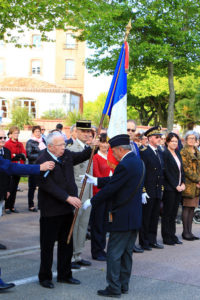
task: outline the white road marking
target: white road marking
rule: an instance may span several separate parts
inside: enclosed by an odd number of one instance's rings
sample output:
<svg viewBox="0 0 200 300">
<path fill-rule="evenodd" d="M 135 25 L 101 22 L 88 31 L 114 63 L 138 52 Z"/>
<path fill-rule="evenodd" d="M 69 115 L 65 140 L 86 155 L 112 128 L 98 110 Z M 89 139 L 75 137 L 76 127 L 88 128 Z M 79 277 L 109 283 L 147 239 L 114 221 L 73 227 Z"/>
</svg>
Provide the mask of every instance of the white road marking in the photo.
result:
<svg viewBox="0 0 200 300">
<path fill-rule="evenodd" d="M 12 282 L 17 286 L 18 286 L 31 283 L 36 282 L 38 282 L 38 276 L 34 276 L 26 278 L 13 281 Z M 85 267 L 81 267 L 81 269 L 75 270 L 73 268 L 73 273 L 75 272 L 82 271 L 88 269 Z M 53 272 L 53 277 L 54 279 L 57 275 L 57 272 L 55 272 L 57 271 Z"/>
</svg>

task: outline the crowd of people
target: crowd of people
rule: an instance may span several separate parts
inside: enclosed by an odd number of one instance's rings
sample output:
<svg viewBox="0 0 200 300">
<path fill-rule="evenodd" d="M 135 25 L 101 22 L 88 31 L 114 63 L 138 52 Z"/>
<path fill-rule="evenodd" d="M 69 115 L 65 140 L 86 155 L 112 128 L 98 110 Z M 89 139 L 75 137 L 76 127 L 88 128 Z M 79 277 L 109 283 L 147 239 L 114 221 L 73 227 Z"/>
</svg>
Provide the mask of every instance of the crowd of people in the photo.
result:
<svg viewBox="0 0 200 300">
<path fill-rule="evenodd" d="M 1 169 L 0 202 L 1 211 L 5 200 L 5 214 L 19 213 L 15 203 L 17 190 L 21 174 L 27 174 L 29 169 L 17 172 L 9 169 L 11 165 L 37 166 L 52 161 L 55 165 L 50 165 L 39 174 L 38 170 L 29 174 L 27 202 L 29 211 L 35 213 L 40 209 L 40 239 L 41 255 L 40 268 L 38 276 L 41 286 L 48 288 L 54 288 L 52 277 L 53 252 L 55 241 L 58 241 L 57 270 L 57 281 L 70 284 L 80 284 L 80 281 L 72 276 L 72 269 L 78 269 L 82 266 L 89 267 L 92 262 L 82 258 L 87 234 L 91 240 L 91 256 L 94 260 L 107 262 L 107 278 L 108 286 L 103 290 L 98 290 L 98 295 L 120 297 L 122 293 L 128 293 L 128 288 L 132 265 L 132 252 L 141 253 L 154 249 L 163 249 L 165 244 L 172 246 L 183 243 L 176 234 L 176 221 L 178 209 L 181 204 L 183 226 L 182 239 L 189 241 L 200 239 L 192 233 L 192 224 L 195 208 L 199 206 L 200 182 L 200 167 L 199 134 L 194 131 L 188 131 L 185 135 L 184 141 L 181 140 L 177 131 L 164 133 L 159 125 L 137 134 L 135 120 L 127 120 L 127 134 L 117 135 L 108 141 L 106 129 L 102 129 L 97 138 L 97 128 L 93 127 L 90 121 L 80 120 L 70 128 L 70 139 L 62 132 L 63 128 L 62 124 L 57 124 L 56 128 L 45 136 L 45 127 L 33 126 L 32 134 L 25 147 L 18 141 L 19 129 L 15 126 L 9 129 L 7 140 L 4 130 L 0 130 L 0 157 L 9 160 L 8 171 Z M 68 244 L 66 241 L 74 218 L 74 209 L 79 210 L 73 230 L 73 237 Z M 93 146 L 96 148 L 89 174 L 85 175 Z M 163 244 L 158 243 L 157 236 L 159 218 L 161 218 L 161 233 Z M 114 169 L 109 159 L 109 146 L 117 163 Z M 83 176 L 87 176 L 87 182 L 83 193 L 79 199 Z M 5 283 L 1 279 L 0 289 L 13 287 L 13 285 Z M 38 206 L 34 201 L 35 188 L 38 187 Z M 110 231 L 108 244 L 106 249 L 106 233 Z M 5 245 L 0 244 L 0 249 L 6 249 Z M 139 245 L 135 246 L 138 237 Z M 26 161 L 30 165 L 24 165 Z"/>
</svg>

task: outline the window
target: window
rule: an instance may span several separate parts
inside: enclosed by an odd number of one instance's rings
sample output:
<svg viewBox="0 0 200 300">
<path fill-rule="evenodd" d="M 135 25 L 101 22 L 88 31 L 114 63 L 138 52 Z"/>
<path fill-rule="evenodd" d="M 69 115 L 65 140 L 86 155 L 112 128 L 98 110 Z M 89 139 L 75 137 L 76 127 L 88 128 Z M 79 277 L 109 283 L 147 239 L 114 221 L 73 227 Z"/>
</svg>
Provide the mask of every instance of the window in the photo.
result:
<svg viewBox="0 0 200 300">
<path fill-rule="evenodd" d="M 72 33 L 67 33 L 66 36 L 66 41 L 65 48 L 70 49 L 75 49 L 77 45 L 76 40 L 73 36 Z"/>
<path fill-rule="evenodd" d="M 80 96 L 72 94 L 70 94 L 70 111 L 79 111 L 80 107 Z"/>
<path fill-rule="evenodd" d="M 8 111 L 8 107 L 7 100 L 3 98 L 0 98 L 0 110 L 3 110 L 3 118 L 7 118 Z"/>
<path fill-rule="evenodd" d="M 0 59 L 0 75 L 3 75 L 4 68 L 3 59 Z"/>
<path fill-rule="evenodd" d="M 33 46 L 37 47 L 35 48 L 40 48 L 41 46 L 41 36 L 39 35 L 33 35 L 32 38 L 32 42 Z"/>
<path fill-rule="evenodd" d="M 41 64 L 40 60 L 33 60 L 32 63 L 32 72 L 33 76 L 35 74 L 40 74 L 41 70 Z"/>
<path fill-rule="evenodd" d="M 35 119 L 36 117 L 36 101 L 32 99 L 18 99 L 18 100 L 20 103 L 21 107 L 26 107 L 28 110 L 29 114 L 31 114 Z"/>
<path fill-rule="evenodd" d="M 72 60 L 69 59 L 65 61 L 65 78 L 68 79 L 73 78 L 71 79 L 75 78 L 75 62 L 76 61 Z"/>
</svg>

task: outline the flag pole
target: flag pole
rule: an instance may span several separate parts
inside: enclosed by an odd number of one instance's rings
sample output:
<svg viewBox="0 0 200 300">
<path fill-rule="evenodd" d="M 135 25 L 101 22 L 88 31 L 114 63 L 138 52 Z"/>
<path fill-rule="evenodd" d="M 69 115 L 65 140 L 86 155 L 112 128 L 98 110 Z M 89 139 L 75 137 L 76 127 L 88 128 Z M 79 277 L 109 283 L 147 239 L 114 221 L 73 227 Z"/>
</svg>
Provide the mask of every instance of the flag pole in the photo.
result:
<svg viewBox="0 0 200 300">
<path fill-rule="evenodd" d="M 70 229 L 67 240 L 67 244 L 71 243 L 70 242 L 74 227 L 78 214 L 79 210 L 77 207 L 75 210 L 74 216 Z M 93 159 L 94 154 L 96 149 L 95 145 L 92 150 L 90 158 L 88 164 L 87 168 L 86 173 L 89 173 Z M 79 199 L 82 200 L 83 195 L 85 188 L 87 180 L 86 176 L 85 175 L 83 182 L 79 196 Z M 131 20 L 130 18 L 129 22 L 126 27 L 126 31 L 125 35 L 124 42 L 126 42 L 130 31 L 132 27 L 131 26 Z M 104 117 L 105 119 L 105 114 L 102 113 L 101 119 L 100 122 L 97 133 L 97 136 L 99 136 L 103 125 Z M 116 81 L 117 83 L 117 80 Z M 116 86 L 116 83 L 115 84 Z"/>
</svg>

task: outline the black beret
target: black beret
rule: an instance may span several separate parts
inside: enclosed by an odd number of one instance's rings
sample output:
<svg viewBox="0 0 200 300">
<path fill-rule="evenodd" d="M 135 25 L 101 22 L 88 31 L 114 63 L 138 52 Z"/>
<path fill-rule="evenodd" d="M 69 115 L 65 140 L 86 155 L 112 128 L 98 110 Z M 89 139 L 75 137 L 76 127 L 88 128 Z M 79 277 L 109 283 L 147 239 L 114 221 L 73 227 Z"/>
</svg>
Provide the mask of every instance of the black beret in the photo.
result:
<svg viewBox="0 0 200 300">
<path fill-rule="evenodd" d="M 130 145 L 130 138 L 128 134 L 119 134 L 121 135 L 117 135 L 112 138 L 109 141 L 109 145 L 110 143 L 111 148 L 122 145 Z"/>
</svg>

